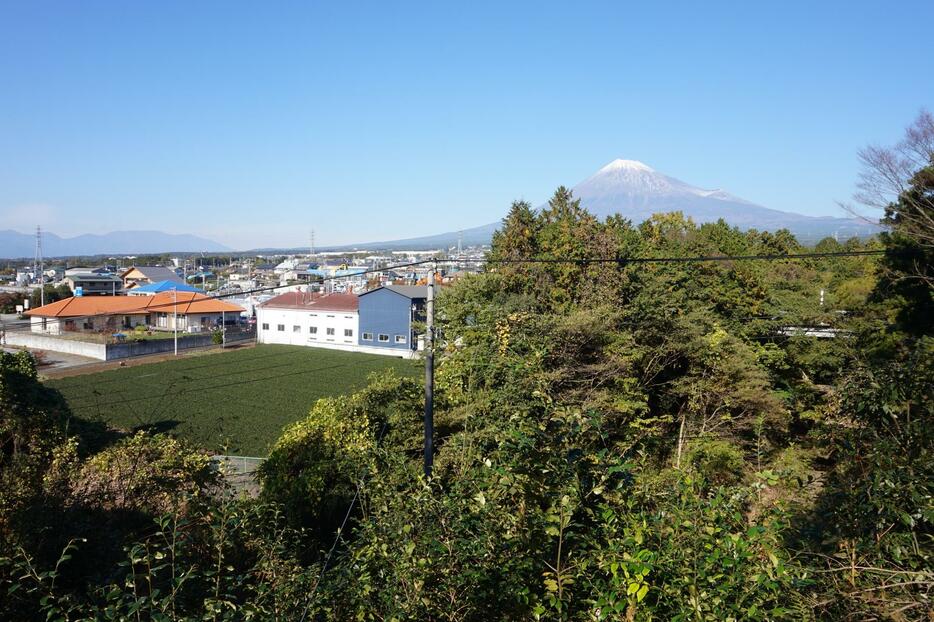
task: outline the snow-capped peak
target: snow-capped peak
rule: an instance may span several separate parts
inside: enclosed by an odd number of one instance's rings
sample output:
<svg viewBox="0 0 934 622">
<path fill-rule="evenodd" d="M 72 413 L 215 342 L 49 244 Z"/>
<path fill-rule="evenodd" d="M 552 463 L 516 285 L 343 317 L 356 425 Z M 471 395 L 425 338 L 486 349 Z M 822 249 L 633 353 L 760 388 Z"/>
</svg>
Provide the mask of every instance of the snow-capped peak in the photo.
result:
<svg viewBox="0 0 934 622">
<path fill-rule="evenodd" d="M 616 159 L 611 162 L 602 168 L 599 172 L 606 172 L 622 170 L 628 170 L 650 172 L 655 172 L 654 169 L 639 161 L 622 159 Z"/>
</svg>

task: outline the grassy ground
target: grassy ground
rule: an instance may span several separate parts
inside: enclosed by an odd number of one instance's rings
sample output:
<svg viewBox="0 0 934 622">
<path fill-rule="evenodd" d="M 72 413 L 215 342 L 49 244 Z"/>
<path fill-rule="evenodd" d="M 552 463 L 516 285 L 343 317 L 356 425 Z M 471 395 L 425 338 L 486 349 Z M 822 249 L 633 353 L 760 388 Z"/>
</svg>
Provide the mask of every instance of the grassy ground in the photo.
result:
<svg viewBox="0 0 934 622">
<path fill-rule="evenodd" d="M 295 346 L 262 345 L 254 348 L 160 362 L 46 381 L 47 385 L 61 392 L 76 417 L 128 430 L 147 428 L 170 433 L 190 440 L 212 451 L 222 451 L 235 455 L 265 456 L 284 426 L 303 417 L 318 398 L 351 392 L 364 386 L 369 373 L 394 368 L 399 374 L 412 375 L 417 374 L 418 364 L 397 358 Z"/>
</svg>

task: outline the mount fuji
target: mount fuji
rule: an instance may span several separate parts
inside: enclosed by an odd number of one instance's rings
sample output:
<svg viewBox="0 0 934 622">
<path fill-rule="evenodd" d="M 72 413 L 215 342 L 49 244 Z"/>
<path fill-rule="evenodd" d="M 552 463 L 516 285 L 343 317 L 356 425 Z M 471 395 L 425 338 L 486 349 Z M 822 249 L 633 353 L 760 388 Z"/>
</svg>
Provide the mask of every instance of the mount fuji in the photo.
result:
<svg viewBox="0 0 934 622">
<path fill-rule="evenodd" d="M 705 190 L 659 172 L 639 161 L 617 159 L 602 168 L 593 175 L 573 188 L 573 193 L 590 212 L 602 218 L 619 213 L 637 224 L 660 212 L 680 211 L 698 222 L 711 222 L 722 218 L 730 224 L 744 228 L 781 228 L 785 222 L 809 217 L 764 208 L 719 189 Z"/>
<path fill-rule="evenodd" d="M 880 226 L 851 218 L 816 217 L 766 208 L 719 189 L 703 189 L 657 171 L 644 163 L 634 160 L 616 159 L 573 188 L 573 196 L 581 200 L 582 206 L 601 219 L 617 213 L 637 225 L 656 213 L 679 211 L 699 224 L 720 219 L 743 230 L 754 229 L 772 231 L 784 228 L 789 230 L 803 243 L 814 243 L 827 236 L 834 236 L 841 240 L 856 236 L 867 237 L 882 230 Z M 355 248 L 435 248 L 456 245 L 459 237 L 464 244 L 488 244 L 501 223 L 497 222 L 461 231 L 409 239 L 360 245 Z"/>
</svg>

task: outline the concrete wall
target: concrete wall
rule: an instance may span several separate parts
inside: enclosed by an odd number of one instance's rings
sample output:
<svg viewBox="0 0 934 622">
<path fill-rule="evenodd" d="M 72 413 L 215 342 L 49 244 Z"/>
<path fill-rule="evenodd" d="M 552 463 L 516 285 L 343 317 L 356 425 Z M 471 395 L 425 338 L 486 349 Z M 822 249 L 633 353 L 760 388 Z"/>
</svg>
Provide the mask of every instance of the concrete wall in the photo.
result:
<svg viewBox="0 0 934 622">
<path fill-rule="evenodd" d="M 5 345 L 25 347 L 30 349 L 47 350 L 72 354 L 103 360 L 107 360 L 107 346 L 103 344 L 91 343 L 75 340 L 63 339 L 45 335 L 31 333 L 7 331 L 4 341 Z"/>
<path fill-rule="evenodd" d="M 163 339 L 117 344 L 99 344 L 22 332 L 6 332 L 5 345 L 25 347 L 31 349 L 68 353 L 101 360 L 112 360 L 174 351 L 174 339 Z M 208 333 L 202 335 L 178 337 L 178 350 L 209 346 L 212 344 L 212 335 Z M 234 335 L 228 334 L 228 345 L 253 338 L 253 333 L 238 333 Z"/>
</svg>

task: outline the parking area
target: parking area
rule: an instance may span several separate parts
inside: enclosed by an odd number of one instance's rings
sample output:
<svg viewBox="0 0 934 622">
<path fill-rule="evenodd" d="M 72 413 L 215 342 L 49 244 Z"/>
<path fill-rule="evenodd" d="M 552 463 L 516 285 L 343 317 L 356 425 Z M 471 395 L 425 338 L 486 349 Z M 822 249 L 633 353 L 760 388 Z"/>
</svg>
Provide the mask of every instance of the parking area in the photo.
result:
<svg viewBox="0 0 934 622">
<path fill-rule="evenodd" d="M 43 363 L 40 368 L 40 373 L 55 370 L 60 370 L 101 362 L 96 359 L 72 354 L 50 351 L 42 351 Z M 19 349 L 5 346 L 2 349 L 7 352 L 16 353 Z"/>
</svg>

